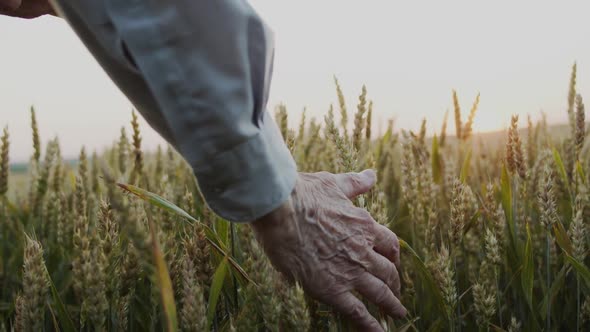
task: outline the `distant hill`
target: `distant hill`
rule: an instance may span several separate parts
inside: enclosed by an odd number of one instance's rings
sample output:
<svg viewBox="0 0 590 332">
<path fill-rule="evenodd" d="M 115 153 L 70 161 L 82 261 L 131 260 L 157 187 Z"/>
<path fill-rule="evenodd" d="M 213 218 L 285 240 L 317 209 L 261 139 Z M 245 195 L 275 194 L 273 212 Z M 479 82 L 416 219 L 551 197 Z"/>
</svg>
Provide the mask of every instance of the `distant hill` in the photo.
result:
<svg viewBox="0 0 590 332">
<path fill-rule="evenodd" d="M 507 129 L 497 131 L 480 133 L 474 133 L 472 141 L 476 147 L 480 145 L 480 141 L 486 147 L 494 149 L 500 147 L 506 143 L 507 135 Z M 549 125 L 548 130 L 551 137 L 555 140 L 562 140 L 569 135 L 570 129 L 569 124 L 557 124 L 555 125 Z M 523 128 L 518 131 L 523 142 L 525 141 L 528 134 L 528 128 Z M 450 135 L 446 138 L 448 143 L 453 144 L 457 141 L 455 135 Z"/>
</svg>

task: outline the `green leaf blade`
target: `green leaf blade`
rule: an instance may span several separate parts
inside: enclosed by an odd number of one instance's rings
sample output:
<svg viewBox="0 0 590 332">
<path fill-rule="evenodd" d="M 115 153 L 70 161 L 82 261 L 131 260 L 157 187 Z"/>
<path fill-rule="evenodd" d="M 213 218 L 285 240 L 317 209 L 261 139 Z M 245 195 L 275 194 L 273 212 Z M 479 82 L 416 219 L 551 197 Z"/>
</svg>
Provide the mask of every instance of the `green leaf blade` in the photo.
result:
<svg viewBox="0 0 590 332">
<path fill-rule="evenodd" d="M 46 268 L 45 267 L 48 281 L 52 297 L 53 303 L 57 312 L 57 315 L 61 324 L 63 331 L 68 332 L 75 332 L 76 328 L 65 306 L 53 281 Z"/>
<path fill-rule="evenodd" d="M 224 258 L 216 269 L 213 276 L 209 296 L 207 312 L 207 330 L 209 330 L 214 318 L 217 304 L 219 300 L 224 282 L 227 270 L 227 265 L 228 263 L 227 258 Z"/>
</svg>

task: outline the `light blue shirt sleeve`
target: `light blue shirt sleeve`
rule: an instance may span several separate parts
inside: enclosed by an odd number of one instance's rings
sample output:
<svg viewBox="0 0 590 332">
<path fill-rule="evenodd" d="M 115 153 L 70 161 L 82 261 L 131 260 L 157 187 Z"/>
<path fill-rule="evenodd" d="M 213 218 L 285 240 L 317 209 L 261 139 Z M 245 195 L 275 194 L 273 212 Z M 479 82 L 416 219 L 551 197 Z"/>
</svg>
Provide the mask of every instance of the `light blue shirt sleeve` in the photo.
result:
<svg viewBox="0 0 590 332">
<path fill-rule="evenodd" d="M 296 165 L 271 117 L 265 112 L 271 78 L 274 49 L 273 34 L 247 2 L 239 0 L 84 0 L 73 1 L 55 0 L 60 11 L 111 78 L 128 97 L 148 122 L 183 155 L 193 168 L 200 188 L 210 208 L 222 217 L 231 221 L 252 221 L 270 212 L 287 200 L 293 189 L 297 176 Z"/>
</svg>

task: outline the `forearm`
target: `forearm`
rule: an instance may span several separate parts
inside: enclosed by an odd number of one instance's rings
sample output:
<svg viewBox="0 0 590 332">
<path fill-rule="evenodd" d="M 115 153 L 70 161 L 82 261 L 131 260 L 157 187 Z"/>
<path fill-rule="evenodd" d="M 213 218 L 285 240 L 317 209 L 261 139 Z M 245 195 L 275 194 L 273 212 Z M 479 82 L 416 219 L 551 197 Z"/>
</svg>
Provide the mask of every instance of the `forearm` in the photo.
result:
<svg viewBox="0 0 590 332">
<path fill-rule="evenodd" d="M 273 53 L 272 35 L 252 9 L 243 1 L 149 1 L 136 4 L 129 2 L 107 2 L 86 0 L 74 3 L 59 0 L 64 14 L 81 38 L 113 80 L 136 106 L 150 124 L 178 149 L 193 168 L 201 189 L 210 207 L 221 216 L 232 221 L 252 221 L 270 212 L 286 200 L 294 187 L 296 176 L 296 166 L 273 121 L 265 112 Z"/>
</svg>

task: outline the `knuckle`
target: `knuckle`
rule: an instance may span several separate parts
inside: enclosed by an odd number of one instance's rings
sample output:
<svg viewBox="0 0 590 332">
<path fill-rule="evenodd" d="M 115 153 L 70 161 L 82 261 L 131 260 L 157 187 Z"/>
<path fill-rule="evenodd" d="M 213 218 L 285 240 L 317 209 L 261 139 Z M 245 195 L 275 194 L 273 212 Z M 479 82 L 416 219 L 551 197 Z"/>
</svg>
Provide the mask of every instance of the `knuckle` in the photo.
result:
<svg viewBox="0 0 590 332">
<path fill-rule="evenodd" d="M 330 305 L 333 305 L 332 298 L 333 300 L 333 295 L 330 291 L 316 286 L 318 285 L 309 285 L 306 287 L 302 286 L 306 294 L 307 294 L 312 298 L 321 302 L 323 302 Z"/>
<path fill-rule="evenodd" d="M 394 265 L 392 264 L 388 267 L 386 279 L 385 281 L 388 285 L 392 286 L 396 283 L 398 279 L 398 275 L 397 270 L 396 270 Z"/>
<path fill-rule="evenodd" d="M 325 185 L 332 187 L 336 187 L 337 185 L 337 179 L 334 174 L 327 172 L 324 171 L 317 173 L 318 179 Z"/>
<path fill-rule="evenodd" d="M 391 291 L 388 286 L 384 283 L 380 283 L 377 287 L 378 295 L 377 294 L 378 303 L 382 304 L 386 302 L 389 298 L 389 295 Z"/>
<path fill-rule="evenodd" d="M 357 263 L 362 266 L 365 270 L 378 270 L 378 269 L 377 265 L 376 267 L 373 261 L 372 254 L 368 247 L 362 244 L 357 246 L 353 249 L 356 251 L 356 255 L 355 255 Z"/>
<path fill-rule="evenodd" d="M 362 303 L 358 302 L 354 302 L 356 303 L 351 303 L 348 310 L 348 314 L 352 319 L 356 319 L 360 320 L 365 317 L 366 310 L 365 306 Z"/>
<path fill-rule="evenodd" d="M 395 233 L 391 232 L 390 240 L 392 244 L 393 253 L 396 258 L 399 258 L 400 250 L 400 246 L 399 241 Z"/>
<path fill-rule="evenodd" d="M 396 234 L 390 229 L 380 224 L 379 223 L 379 228 L 384 234 L 388 242 L 392 244 L 395 248 L 399 248 L 399 241 Z"/>
<path fill-rule="evenodd" d="M 389 304 L 389 290 L 385 284 L 381 285 L 383 286 L 379 286 L 379 293 L 376 295 L 375 300 L 375 304 L 379 306 L 384 306 L 388 304 Z"/>
<path fill-rule="evenodd" d="M 362 186 L 363 184 L 363 182 L 358 173 L 347 173 L 349 181 L 353 187 L 354 188 L 358 188 Z"/>
<path fill-rule="evenodd" d="M 389 263 L 386 259 L 381 258 L 379 254 L 372 252 L 371 255 L 372 262 L 374 271 L 377 277 L 384 278 L 386 279 L 389 278 L 391 267 Z"/>
<path fill-rule="evenodd" d="M 366 209 L 360 208 L 355 208 L 355 214 L 359 220 L 367 222 L 372 222 L 373 220 L 373 219 L 371 215 Z"/>
</svg>

